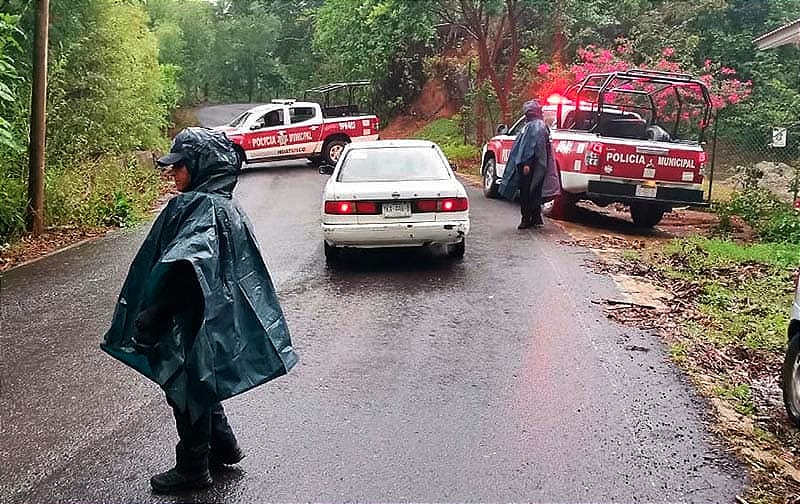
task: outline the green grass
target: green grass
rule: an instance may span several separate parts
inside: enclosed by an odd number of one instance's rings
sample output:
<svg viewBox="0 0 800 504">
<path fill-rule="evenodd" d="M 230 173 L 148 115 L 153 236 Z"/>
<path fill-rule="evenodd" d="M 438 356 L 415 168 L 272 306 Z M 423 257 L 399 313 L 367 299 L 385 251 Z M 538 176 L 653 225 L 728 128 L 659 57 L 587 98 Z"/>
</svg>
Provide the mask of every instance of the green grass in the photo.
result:
<svg viewBox="0 0 800 504">
<path fill-rule="evenodd" d="M 712 322 L 692 331 L 694 336 L 717 345 L 733 345 L 753 349 L 780 352 L 785 348 L 787 316 L 794 294 L 793 275 L 800 262 L 800 246 L 775 243 L 743 245 L 726 240 L 695 237 L 670 242 L 657 257 L 652 258 L 654 265 L 668 278 L 689 281 L 699 285 L 698 310 Z"/>
<path fill-rule="evenodd" d="M 431 141 L 437 143 L 442 149 L 444 153 L 450 161 L 458 163 L 478 163 L 480 155 L 480 148 L 474 145 L 464 143 L 464 137 L 463 132 L 456 119 L 450 119 L 444 118 L 434 121 L 418 132 L 414 137 L 420 139 Z"/>
<path fill-rule="evenodd" d="M 733 404 L 737 412 L 744 415 L 749 415 L 753 413 L 755 408 L 749 386 L 745 384 L 741 384 L 734 386 L 718 386 L 714 388 L 714 393 L 719 396 L 730 400 Z"/>
</svg>

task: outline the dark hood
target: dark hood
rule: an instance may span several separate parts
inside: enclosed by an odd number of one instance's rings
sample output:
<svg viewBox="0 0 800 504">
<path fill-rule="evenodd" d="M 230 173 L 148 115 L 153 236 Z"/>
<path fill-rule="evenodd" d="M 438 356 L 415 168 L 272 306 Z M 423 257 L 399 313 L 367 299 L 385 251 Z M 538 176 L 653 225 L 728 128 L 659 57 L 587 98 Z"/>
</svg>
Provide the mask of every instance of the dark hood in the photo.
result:
<svg viewBox="0 0 800 504">
<path fill-rule="evenodd" d="M 189 191 L 219 194 L 230 197 L 236 184 L 241 166 L 241 159 L 234 149 L 234 143 L 223 133 L 204 128 L 192 127 L 183 130 L 174 138 L 171 152 L 180 153 L 191 176 L 191 184 Z"/>
</svg>

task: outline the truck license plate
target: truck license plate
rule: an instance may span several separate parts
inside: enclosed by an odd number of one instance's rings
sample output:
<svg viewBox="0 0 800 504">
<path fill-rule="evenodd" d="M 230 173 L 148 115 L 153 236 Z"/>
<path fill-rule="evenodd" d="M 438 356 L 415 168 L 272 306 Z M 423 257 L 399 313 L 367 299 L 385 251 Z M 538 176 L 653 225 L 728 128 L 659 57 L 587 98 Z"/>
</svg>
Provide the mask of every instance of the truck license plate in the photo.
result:
<svg viewBox="0 0 800 504">
<path fill-rule="evenodd" d="M 383 203 L 382 208 L 382 213 L 383 217 L 388 218 L 394 218 L 411 217 L 411 204 L 408 202 L 395 202 L 393 203 Z"/>
<path fill-rule="evenodd" d="M 635 190 L 635 196 L 639 197 L 650 198 L 655 198 L 657 195 L 657 187 L 650 187 L 638 185 Z"/>
</svg>

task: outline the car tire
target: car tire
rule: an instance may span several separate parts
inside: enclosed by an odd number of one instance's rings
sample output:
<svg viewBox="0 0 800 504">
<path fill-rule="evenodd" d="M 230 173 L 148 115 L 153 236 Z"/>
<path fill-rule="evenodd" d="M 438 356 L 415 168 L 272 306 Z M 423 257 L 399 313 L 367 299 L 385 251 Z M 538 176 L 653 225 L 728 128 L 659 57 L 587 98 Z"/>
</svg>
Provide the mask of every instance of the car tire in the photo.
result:
<svg viewBox="0 0 800 504">
<path fill-rule="evenodd" d="M 459 260 L 464 258 L 465 252 L 465 238 L 461 238 L 463 239 L 457 243 L 449 245 L 448 244 L 447 253 L 448 258 L 455 260 Z"/>
<path fill-rule="evenodd" d="M 549 205 L 549 211 L 547 211 L 547 215 L 551 218 L 559 220 L 572 220 L 575 216 L 576 208 L 576 204 L 578 200 L 577 196 L 571 193 L 567 193 L 562 190 L 553 200 Z"/>
<path fill-rule="evenodd" d="M 785 408 L 788 416 L 794 425 L 800 427 L 800 383 L 797 382 L 800 380 L 800 333 L 795 333 L 789 341 L 786 352 L 781 374 L 782 378 L 783 398 Z"/>
<path fill-rule="evenodd" d="M 499 185 L 497 181 L 496 168 L 496 162 L 494 156 L 489 156 L 484 163 L 482 170 L 483 182 L 483 190 L 485 197 L 493 199 L 498 197 Z"/>
<path fill-rule="evenodd" d="M 322 154 L 324 161 L 331 165 L 336 165 L 336 164 L 344 149 L 349 142 L 344 140 L 330 140 L 324 144 Z"/>
<path fill-rule="evenodd" d="M 634 203 L 630 205 L 630 212 L 634 224 L 640 227 L 651 228 L 658 224 L 662 220 L 663 216 L 666 211 L 666 208 L 645 203 Z"/>
<path fill-rule="evenodd" d="M 331 245 L 324 241 L 324 252 L 326 263 L 330 265 L 334 264 L 338 262 L 340 257 L 340 249 L 333 245 Z"/>
</svg>

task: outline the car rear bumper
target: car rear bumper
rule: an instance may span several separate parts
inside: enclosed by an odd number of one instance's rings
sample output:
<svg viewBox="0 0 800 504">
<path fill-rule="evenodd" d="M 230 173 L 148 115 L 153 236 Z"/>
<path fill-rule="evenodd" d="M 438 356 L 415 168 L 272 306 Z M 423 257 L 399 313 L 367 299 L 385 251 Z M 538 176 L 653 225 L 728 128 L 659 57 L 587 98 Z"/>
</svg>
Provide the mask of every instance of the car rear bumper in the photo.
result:
<svg viewBox="0 0 800 504">
<path fill-rule="evenodd" d="M 364 248 L 417 246 L 439 244 L 451 244 L 458 243 L 468 234 L 470 226 L 469 221 L 440 221 L 438 222 L 375 224 L 323 224 L 322 229 L 325 241 L 330 244 L 336 246 Z"/>
</svg>

